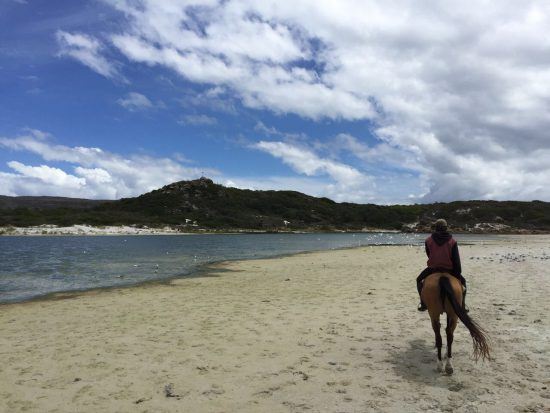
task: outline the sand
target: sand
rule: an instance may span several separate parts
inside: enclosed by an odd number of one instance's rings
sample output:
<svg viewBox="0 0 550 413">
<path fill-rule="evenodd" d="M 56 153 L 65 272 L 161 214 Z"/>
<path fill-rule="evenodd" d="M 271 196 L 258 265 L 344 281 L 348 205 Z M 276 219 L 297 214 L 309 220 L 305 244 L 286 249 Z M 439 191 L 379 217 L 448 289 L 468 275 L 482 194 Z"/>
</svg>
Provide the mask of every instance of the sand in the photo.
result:
<svg viewBox="0 0 550 413">
<path fill-rule="evenodd" d="M 463 324 L 457 328 L 454 347 L 454 375 L 448 377 L 436 371 L 434 340 L 427 313 L 416 312 L 417 300 L 414 279 L 426 261 L 421 247 L 372 247 L 302 254 L 281 258 L 225 263 L 212 268 L 210 276 L 176 280 L 169 283 L 68 295 L 55 299 L 0 306 L 0 412 L 421 412 L 550 412 L 550 236 L 525 236 L 511 241 L 461 247 L 464 274 L 470 282 L 469 303 L 472 315 L 491 335 L 494 361 L 482 363 L 473 361 L 471 340 Z"/>
</svg>

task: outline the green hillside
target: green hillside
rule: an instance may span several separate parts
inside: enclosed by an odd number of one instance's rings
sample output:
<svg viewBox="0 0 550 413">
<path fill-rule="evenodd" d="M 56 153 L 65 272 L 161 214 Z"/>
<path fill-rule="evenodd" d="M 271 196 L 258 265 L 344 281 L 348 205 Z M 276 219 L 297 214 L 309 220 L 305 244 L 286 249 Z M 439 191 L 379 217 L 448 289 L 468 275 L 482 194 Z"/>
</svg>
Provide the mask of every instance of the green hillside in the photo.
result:
<svg viewBox="0 0 550 413">
<path fill-rule="evenodd" d="M 225 187 L 214 183 L 210 179 L 202 178 L 197 180 L 177 182 L 137 197 L 105 202 L 80 200 L 76 203 L 69 198 L 57 198 L 53 205 L 50 198 L 28 197 L 24 200 L 0 203 L 0 226 L 35 226 L 43 224 L 66 226 L 75 224 L 102 225 L 118 225 L 173 226 L 186 230 L 245 229 L 270 231 L 277 230 L 359 230 L 371 228 L 416 231 L 429 231 L 431 223 L 438 217 L 446 217 L 455 230 L 480 232 L 545 231 L 550 231 L 550 203 L 538 201 L 527 202 L 509 201 L 461 201 L 445 203 L 385 206 L 370 204 L 337 203 L 327 198 L 317 198 L 293 191 L 256 191 Z M 40 199 L 50 200 L 46 205 Z"/>
</svg>

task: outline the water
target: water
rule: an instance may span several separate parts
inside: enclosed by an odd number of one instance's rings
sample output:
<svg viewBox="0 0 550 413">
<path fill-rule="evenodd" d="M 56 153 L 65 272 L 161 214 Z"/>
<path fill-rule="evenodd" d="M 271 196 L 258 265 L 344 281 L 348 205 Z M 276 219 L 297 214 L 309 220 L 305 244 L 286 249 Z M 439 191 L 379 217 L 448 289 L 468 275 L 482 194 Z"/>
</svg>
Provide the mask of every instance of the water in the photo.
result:
<svg viewBox="0 0 550 413">
<path fill-rule="evenodd" d="M 264 234 L 153 236 L 80 236 L 0 237 L 0 302 L 20 301 L 56 292 L 85 290 L 94 288 L 129 285 L 152 280 L 159 280 L 192 274 L 208 263 L 226 260 L 260 258 L 306 251 L 324 250 L 365 245 L 397 244 L 422 245 L 425 235 L 420 234 L 370 233 L 331 233 L 327 234 Z M 459 240 L 479 241 L 481 236 L 458 236 Z"/>
</svg>

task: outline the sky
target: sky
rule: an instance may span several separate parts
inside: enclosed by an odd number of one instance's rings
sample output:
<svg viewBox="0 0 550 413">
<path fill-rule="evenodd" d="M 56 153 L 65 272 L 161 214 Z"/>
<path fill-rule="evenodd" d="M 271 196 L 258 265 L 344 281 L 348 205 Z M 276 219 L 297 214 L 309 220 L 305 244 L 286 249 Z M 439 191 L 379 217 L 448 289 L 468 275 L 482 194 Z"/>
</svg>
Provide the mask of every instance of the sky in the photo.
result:
<svg viewBox="0 0 550 413">
<path fill-rule="evenodd" d="M 44 195 L 112 199 L 135 196 L 173 182 L 205 176 L 224 186 L 254 189 L 293 190 L 342 202 L 404 204 L 477 199 L 550 200 L 550 1 L 428 1 L 224 0 L 0 0 L 0 195 Z"/>
</svg>

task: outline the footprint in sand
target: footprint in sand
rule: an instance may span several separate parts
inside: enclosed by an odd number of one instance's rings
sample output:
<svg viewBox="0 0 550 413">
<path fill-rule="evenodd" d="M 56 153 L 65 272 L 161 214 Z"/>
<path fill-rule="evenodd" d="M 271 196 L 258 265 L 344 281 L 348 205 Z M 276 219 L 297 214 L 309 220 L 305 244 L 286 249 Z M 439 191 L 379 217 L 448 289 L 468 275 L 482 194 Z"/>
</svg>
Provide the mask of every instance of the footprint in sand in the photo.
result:
<svg viewBox="0 0 550 413">
<path fill-rule="evenodd" d="M 200 394 L 207 396 L 212 396 L 210 395 L 216 396 L 220 395 L 225 393 L 225 392 L 220 386 L 213 384 L 212 384 L 210 389 L 205 390 Z"/>
</svg>

